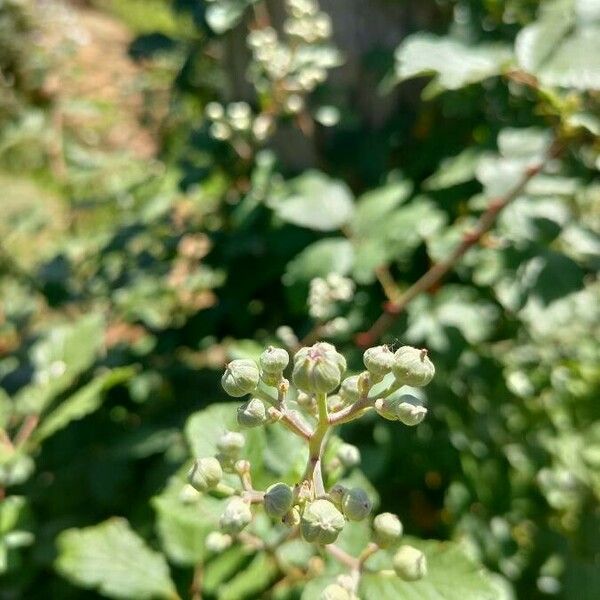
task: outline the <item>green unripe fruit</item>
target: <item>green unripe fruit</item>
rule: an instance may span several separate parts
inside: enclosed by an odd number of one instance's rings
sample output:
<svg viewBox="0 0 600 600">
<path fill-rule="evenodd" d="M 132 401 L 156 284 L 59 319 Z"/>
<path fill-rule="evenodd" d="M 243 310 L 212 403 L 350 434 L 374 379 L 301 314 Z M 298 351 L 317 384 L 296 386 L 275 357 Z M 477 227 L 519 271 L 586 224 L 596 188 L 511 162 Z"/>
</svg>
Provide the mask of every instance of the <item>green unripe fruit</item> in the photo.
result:
<svg viewBox="0 0 600 600">
<path fill-rule="evenodd" d="M 271 518 L 281 519 L 290 511 L 293 505 L 294 497 L 292 489 L 286 484 L 280 482 L 270 486 L 266 491 L 264 498 L 264 505 L 265 511 Z"/>
<path fill-rule="evenodd" d="M 338 584 L 334 583 L 329 585 L 324 588 L 320 596 L 320 600 L 352 600 L 352 596 L 350 592 L 345 588 Z"/>
<path fill-rule="evenodd" d="M 266 373 L 280 376 L 289 363 L 289 355 L 287 351 L 281 348 L 277 348 L 270 345 L 261 355 L 259 359 L 259 363 L 262 370 Z"/>
<path fill-rule="evenodd" d="M 397 576 L 406 581 L 416 581 L 427 575 L 427 564 L 425 555 L 420 550 L 408 545 L 403 545 L 398 549 L 393 558 L 393 565 Z"/>
<path fill-rule="evenodd" d="M 237 412 L 237 421 L 240 427 L 247 428 L 255 427 L 263 424 L 267 418 L 265 406 L 261 400 L 257 398 L 252 398 L 252 399 L 238 407 Z"/>
<path fill-rule="evenodd" d="M 427 413 L 427 409 L 421 405 L 418 399 L 411 395 L 407 394 L 396 394 L 384 399 L 378 399 L 375 403 L 375 408 L 379 415 L 389 420 L 398 421 L 410 426 L 416 425 L 424 419 Z"/>
<path fill-rule="evenodd" d="M 217 440 L 217 448 L 223 456 L 234 460 L 238 458 L 243 447 L 244 447 L 245 441 L 243 434 L 237 432 L 227 431 Z"/>
<path fill-rule="evenodd" d="M 208 551 L 215 553 L 220 553 L 230 547 L 233 541 L 230 535 L 222 533 L 218 531 L 214 531 L 209 533 L 205 541 L 205 546 Z"/>
<path fill-rule="evenodd" d="M 393 544 L 402 536 L 403 530 L 402 524 L 397 516 L 391 513 L 381 513 L 374 518 L 373 523 L 373 540 L 382 548 L 386 548 Z"/>
<path fill-rule="evenodd" d="M 408 346 L 402 346 L 394 355 L 394 362 L 392 366 L 392 370 L 397 381 L 403 384 L 418 387 L 427 385 L 432 379 L 435 373 L 435 367 L 429 358 L 425 349 L 419 349 Z"/>
<path fill-rule="evenodd" d="M 324 499 L 317 499 L 306 506 L 301 518 L 301 531 L 302 535 L 306 541 L 322 545 L 334 543 L 343 528 L 345 523 L 344 515 L 336 508 L 332 502 Z"/>
<path fill-rule="evenodd" d="M 239 359 L 230 362 L 227 366 L 221 380 L 222 387 L 229 396 L 236 397 L 240 397 L 253 392 L 257 387 L 259 380 L 259 369 L 254 361 L 247 359 Z"/>
<path fill-rule="evenodd" d="M 218 459 L 211 457 L 196 459 L 188 474 L 188 481 L 197 491 L 204 492 L 215 487 L 221 480 L 223 476 L 223 471 Z"/>
<path fill-rule="evenodd" d="M 331 344 L 320 342 L 311 347 L 301 348 L 294 357 L 293 380 L 298 389 L 307 393 L 329 393 L 339 386 L 342 375 L 346 368 L 346 362 L 343 356 L 337 352 Z"/>
<path fill-rule="evenodd" d="M 342 381 L 339 392 L 339 394 L 343 401 L 349 404 L 356 402 L 360 397 L 360 392 L 358 386 L 359 375 L 355 375 L 346 378 Z"/>
<path fill-rule="evenodd" d="M 223 513 L 221 515 L 219 523 L 222 531 L 228 534 L 235 535 L 244 529 L 252 521 L 252 515 L 249 504 L 240 497 L 233 497 L 228 502 Z"/>
<path fill-rule="evenodd" d="M 383 345 L 370 348 L 366 350 L 363 356 L 363 362 L 366 368 L 372 376 L 375 381 L 381 381 L 387 374 L 391 372 L 394 362 L 394 355 L 385 344 Z"/>
<path fill-rule="evenodd" d="M 372 503 L 366 492 L 360 488 L 352 488 L 345 493 L 342 500 L 342 510 L 347 519 L 353 521 L 359 521 L 364 519 L 370 514 L 372 507 Z"/>
<path fill-rule="evenodd" d="M 351 468 L 359 464 L 361 459 L 360 453 L 359 449 L 355 446 L 350 444 L 344 443 L 339 448 L 336 455 L 341 464 L 346 468 Z"/>
<path fill-rule="evenodd" d="M 399 421 L 408 426 L 415 426 L 422 422 L 427 414 L 427 409 L 420 405 L 409 402 L 401 402 L 396 409 L 397 417 Z"/>
</svg>

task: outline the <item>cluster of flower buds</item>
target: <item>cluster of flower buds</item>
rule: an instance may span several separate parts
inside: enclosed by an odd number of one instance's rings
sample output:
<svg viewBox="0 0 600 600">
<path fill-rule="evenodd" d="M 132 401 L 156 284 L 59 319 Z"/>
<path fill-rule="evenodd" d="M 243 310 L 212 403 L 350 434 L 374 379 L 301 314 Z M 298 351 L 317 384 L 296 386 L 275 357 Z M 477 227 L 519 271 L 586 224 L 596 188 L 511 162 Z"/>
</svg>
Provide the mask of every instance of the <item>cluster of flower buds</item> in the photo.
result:
<svg viewBox="0 0 600 600">
<path fill-rule="evenodd" d="M 212 137 L 220 141 L 241 142 L 247 143 L 254 142 L 260 143 L 265 141 L 273 130 L 274 124 L 272 116 L 265 113 L 255 115 L 247 102 L 234 102 L 224 106 L 217 102 L 211 102 L 206 105 L 205 115 L 210 124 L 209 131 Z"/>
<path fill-rule="evenodd" d="M 363 354 L 364 372 L 344 378 L 347 367 L 345 359 L 331 343 L 320 342 L 297 350 L 291 362 L 291 383 L 283 375 L 290 365 L 290 356 L 285 349 L 270 346 L 256 360 L 236 359 L 228 364 L 220 382 L 226 393 L 242 401 L 237 410 L 237 421 L 240 428 L 246 429 L 281 421 L 309 444 L 310 455 L 304 477 L 293 486 L 278 481 L 263 491 L 253 489 L 249 462 L 242 457 L 246 438 L 239 432 L 227 431 L 217 441 L 216 456 L 197 459 L 189 473 L 189 484 L 202 493 L 217 492 L 229 496 L 219 522 L 221 531 L 212 533 L 207 540 L 207 549 L 217 553 L 227 547 L 253 521 L 253 505 L 260 505 L 269 517 L 289 527 L 297 528 L 305 541 L 319 545 L 333 544 L 347 523 L 367 519 L 373 510 L 372 501 L 365 490 L 335 482 L 337 475 L 360 464 L 360 452 L 355 446 L 337 441 L 334 459 L 323 465 L 323 456 L 329 428 L 339 422 L 345 422 L 373 409 L 383 417 L 416 426 L 424 417 L 427 411 L 416 399 L 400 390 L 405 385 L 421 387 L 431 382 L 435 369 L 425 350 L 405 346 L 393 352 L 386 346 L 371 347 Z M 398 516 L 383 512 L 373 519 L 371 548 L 394 548 L 404 533 Z M 408 581 L 419 579 L 426 574 L 426 559 L 418 549 L 403 544 L 395 553 L 393 563 L 395 574 Z M 325 589 L 322 598 L 356 598 L 355 582 L 351 585 L 343 578 Z M 224 473 L 238 474 L 242 489 L 237 490 L 223 483 Z M 329 469 L 328 480 L 334 482 L 327 490 L 320 469 Z M 289 393 L 302 411 L 292 410 L 288 402 Z M 316 419 L 313 428 L 309 422 Z"/>
<path fill-rule="evenodd" d="M 341 302 L 347 302 L 351 301 L 354 295 L 355 286 L 353 281 L 336 273 L 331 273 L 325 278 L 320 277 L 314 278 L 310 281 L 308 300 L 309 313 L 311 317 L 319 321 L 324 321 L 332 317 L 336 311 L 336 303 Z"/>
<path fill-rule="evenodd" d="M 289 16 L 284 23 L 284 32 L 292 38 L 296 38 L 310 44 L 327 41 L 331 37 L 332 31 L 332 26 L 330 17 L 325 13 L 319 9 L 318 3 L 314 0 L 287 0 L 286 4 L 288 10 Z"/>
</svg>

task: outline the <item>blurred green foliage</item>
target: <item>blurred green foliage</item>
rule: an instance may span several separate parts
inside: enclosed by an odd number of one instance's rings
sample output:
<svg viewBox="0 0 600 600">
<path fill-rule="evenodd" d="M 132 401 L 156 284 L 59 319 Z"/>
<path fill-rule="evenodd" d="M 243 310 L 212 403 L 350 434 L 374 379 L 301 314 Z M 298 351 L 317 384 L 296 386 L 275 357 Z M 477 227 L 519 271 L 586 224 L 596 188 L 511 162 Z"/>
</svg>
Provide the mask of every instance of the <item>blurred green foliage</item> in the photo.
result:
<svg viewBox="0 0 600 600">
<path fill-rule="evenodd" d="M 115 0 L 92 3 L 122 19 L 136 35 L 129 46 L 127 93 L 155 152 L 112 142 L 105 130 L 123 107 L 122 97 L 94 95 L 64 74 L 94 72 L 82 59 L 87 33 L 77 10 L 52 2 L 43 7 L 23 0 L 0 0 L 0 427 L 10 439 L 0 439 L 0 543 L 1 599 L 95 597 L 88 587 L 115 598 L 188 597 L 196 563 L 205 563 L 203 590 L 207 598 L 313 598 L 317 585 L 277 587 L 281 560 L 305 566 L 310 557 L 284 545 L 277 563 L 264 554 L 233 548 L 218 556 L 207 556 L 203 541 L 218 516 L 216 501 L 201 499 L 201 510 L 181 500 L 184 468 L 206 432 L 230 415 L 222 401 L 218 378 L 227 358 L 255 356 L 266 343 L 292 342 L 315 331 L 344 348 L 352 371 L 362 368 L 355 335 L 369 329 L 384 305 L 452 251 L 491 201 L 507 194 L 556 139 L 562 150 L 500 215 L 493 230 L 468 252 L 442 284 L 414 298 L 381 341 L 427 346 L 439 371 L 427 396 L 430 418 L 416 429 L 400 430 L 393 424 L 369 421 L 344 427 L 340 436 L 362 448 L 364 472 L 380 496 L 380 509 L 397 512 L 412 536 L 460 541 L 465 551 L 448 568 L 471 573 L 473 558 L 495 573 L 492 597 L 594 600 L 600 595 L 600 424 L 600 290 L 596 279 L 600 258 L 600 118 L 600 4 L 594 0 L 519 1 L 453 0 L 370 3 L 368 11 L 398 10 L 402 18 L 389 43 L 374 36 L 352 70 L 341 67 L 303 96 L 303 109 L 295 114 L 263 79 L 259 91 L 243 79 L 254 58 L 242 43 L 249 29 L 261 28 L 274 3 L 225 0 L 154 2 Z M 247 101 L 254 115 L 273 116 L 273 130 L 264 140 L 217 139 L 204 112 L 207 104 Z M 337 302 L 327 320 L 314 322 L 306 304 L 312 279 L 335 273 L 351 278 L 357 286 L 351 302 Z M 266 452 L 264 480 L 293 475 L 295 467 L 280 459 L 294 451 L 277 439 L 253 441 L 255 452 Z M 87 578 L 85 563 L 133 555 L 132 573 L 116 582 L 109 566 Z M 341 32 L 347 7 L 332 9 L 333 40 L 345 56 L 355 52 Z M 380 589 L 375 581 L 364 598 L 399 598 L 407 590 Z M 309 66 L 331 59 L 330 48 L 316 44 Z M 370 85 L 367 102 L 357 100 Z"/>
</svg>

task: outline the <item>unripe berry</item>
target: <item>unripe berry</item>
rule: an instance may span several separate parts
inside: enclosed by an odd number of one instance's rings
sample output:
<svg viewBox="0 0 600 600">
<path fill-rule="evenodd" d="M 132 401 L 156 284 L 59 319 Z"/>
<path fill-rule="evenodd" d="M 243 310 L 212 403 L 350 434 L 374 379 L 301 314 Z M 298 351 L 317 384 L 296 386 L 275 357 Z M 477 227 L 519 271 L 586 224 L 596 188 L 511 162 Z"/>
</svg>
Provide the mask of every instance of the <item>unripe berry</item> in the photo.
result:
<svg viewBox="0 0 600 600">
<path fill-rule="evenodd" d="M 257 398 L 252 398 L 252 399 L 238 407 L 237 412 L 237 421 L 240 427 L 247 428 L 255 427 L 263 424 L 267 419 L 265 406 L 261 400 Z"/>
<path fill-rule="evenodd" d="M 287 366 L 289 362 L 289 354 L 285 349 L 269 346 L 261 355 L 259 359 L 259 363 L 262 370 L 267 373 L 275 375 L 281 375 L 281 374 Z"/>
<path fill-rule="evenodd" d="M 205 546 L 208 551 L 215 553 L 220 553 L 230 547 L 233 541 L 230 535 L 218 531 L 214 531 L 209 533 L 205 541 Z"/>
<path fill-rule="evenodd" d="M 394 355 L 385 344 L 383 345 L 370 348 L 366 350 L 363 356 L 363 361 L 366 368 L 369 372 L 375 382 L 380 381 L 391 371 L 394 363 Z"/>
<path fill-rule="evenodd" d="M 389 420 L 398 421 L 398 420 L 407 425 L 412 426 L 416 425 L 423 421 L 427 413 L 427 409 L 421 405 L 418 399 L 411 395 L 407 394 L 399 395 L 395 394 L 385 399 L 378 399 L 375 403 L 375 408 L 379 415 Z"/>
<path fill-rule="evenodd" d="M 301 348 L 296 354 L 294 358 L 293 380 L 297 388 L 307 393 L 329 393 L 339 386 L 342 375 L 346 368 L 346 362 L 343 356 L 337 352 L 334 346 L 323 341 L 310 347 Z"/>
<path fill-rule="evenodd" d="M 242 433 L 227 431 L 219 438 L 216 445 L 219 451 L 226 457 L 234 460 L 238 458 L 245 443 L 245 439 Z"/>
<path fill-rule="evenodd" d="M 402 346 L 394 355 L 394 361 L 392 369 L 397 381 L 403 384 L 419 387 L 427 385 L 432 379 L 435 373 L 435 367 L 429 358 L 425 349 L 419 349 L 408 346 Z"/>
<path fill-rule="evenodd" d="M 188 474 L 188 481 L 197 491 L 204 492 L 215 487 L 221 480 L 223 476 L 222 468 L 218 460 L 212 457 L 196 459 Z"/>
<path fill-rule="evenodd" d="M 351 468 L 359 464 L 361 459 L 360 453 L 359 449 L 355 446 L 350 444 L 344 443 L 339 448 L 336 455 L 341 464 L 346 468 Z"/>
<path fill-rule="evenodd" d="M 286 484 L 280 482 L 272 485 L 267 489 L 264 498 L 264 505 L 265 511 L 271 518 L 281 519 L 291 510 L 293 503 L 294 497 L 292 489 Z"/>
<path fill-rule="evenodd" d="M 373 523 L 373 540 L 382 548 L 386 548 L 393 544 L 402 536 L 403 530 L 402 524 L 397 516 L 391 513 L 381 513 L 374 518 Z"/>
<path fill-rule="evenodd" d="M 254 391 L 258 385 L 259 379 L 259 369 L 254 361 L 247 359 L 239 359 L 230 362 L 227 366 L 221 380 L 222 387 L 229 396 L 236 397 L 241 397 Z"/>
<path fill-rule="evenodd" d="M 301 518 L 301 533 L 305 540 L 309 542 L 324 545 L 334 543 L 344 526 L 345 522 L 344 516 L 330 501 L 323 499 L 317 499 L 306 506 Z"/>
<path fill-rule="evenodd" d="M 339 392 L 339 394 L 343 401 L 349 404 L 356 402 L 360 397 L 360 392 L 358 387 L 358 383 L 359 375 L 355 375 L 346 378 L 342 381 Z"/>
<path fill-rule="evenodd" d="M 345 493 L 342 500 L 342 510 L 347 519 L 353 521 L 359 521 L 364 519 L 370 514 L 372 507 L 372 503 L 366 492 L 360 488 L 352 488 Z"/>
<path fill-rule="evenodd" d="M 341 509 L 342 501 L 344 496 L 348 490 L 348 489 L 340 483 L 336 484 L 329 490 L 328 495 L 330 500 L 337 508 Z"/>
<path fill-rule="evenodd" d="M 320 596 L 320 600 L 352 600 L 352 595 L 347 589 L 336 583 L 326 586 L 322 591 Z"/>
<path fill-rule="evenodd" d="M 427 414 L 427 409 L 423 406 L 409 402 L 401 402 L 397 407 L 396 412 L 399 421 L 408 426 L 415 426 L 422 422 Z"/>
<path fill-rule="evenodd" d="M 406 581 L 416 581 L 427 575 L 427 568 L 426 557 L 420 550 L 408 545 L 403 545 L 398 549 L 393 558 L 393 564 L 396 574 L 402 579 Z"/>
<path fill-rule="evenodd" d="M 233 497 L 228 502 L 223 513 L 221 515 L 219 523 L 222 531 L 229 534 L 235 535 L 244 529 L 252 521 L 252 515 L 249 503 L 238 497 Z"/>
</svg>

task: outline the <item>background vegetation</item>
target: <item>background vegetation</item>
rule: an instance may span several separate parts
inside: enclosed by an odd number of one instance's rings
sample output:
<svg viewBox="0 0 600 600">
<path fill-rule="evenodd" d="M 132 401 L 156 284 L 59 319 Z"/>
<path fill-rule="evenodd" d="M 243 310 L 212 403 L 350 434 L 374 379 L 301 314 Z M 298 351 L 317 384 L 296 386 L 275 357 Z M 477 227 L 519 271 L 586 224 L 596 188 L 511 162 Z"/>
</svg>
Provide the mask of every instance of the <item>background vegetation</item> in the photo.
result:
<svg viewBox="0 0 600 600">
<path fill-rule="evenodd" d="M 0 487 L 0 598 L 86 598 L 101 593 L 122 598 L 191 596 L 199 565 L 203 565 L 205 598 L 300 598 L 300 587 L 278 587 L 269 560 L 236 550 L 215 558 L 207 554 L 202 541 L 214 525 L 214 514 L 186 504 L 179 494 L 180 476 L 204 433 L 220 421 L 202 408 L 225 399 L 217 381 L 227 359 L 257 355 L 268 342 L 295 347 L 301 339 L 330 339 L 346 352 L 352 371 L 361 369 L 361 346 L 381 342 L 427 346 L 438 370 L 428 392 L 429 419 L 416 429 L 400 430 L 392 423 L 370 421 L 342 429 L 341 437 L 361 447 L 364 472 L 380 495 L 380 508 L 397 512 L 412 536 L 460 541 L 467 554 L 487 567 L 497 598 L 599 598 L 600 450 L 600 295 L 596 276 L 600 260 L 600 117 L 600 3 L 594 0 L 477 0 L 322 2 L 320 8 L 331 16 L 332 34 L 281 32 L 296 3 L 242 0 L 101 0 L 76 3 L 0 0 Z M 334 273 L 351 279 L 355 290 L 341 301 L 313 280 Z M 434 265 L 442 265 L 463 242 L 444 279 L 406 290 Z M 281 47 L 269 50 L 269 40 L 245 38 L 272 25 L 279 31 Z M 132 559 L 124 579 L 110 571 L 114 556 Z M 105 579 L 93 580 L 84 561 L 107 566 Z M 275 67 L 287 47 L 290 64 L 282 77 Z M 279 472 L 273 449 L 263 477 Z M 135 588 L 155 573 L 158 587 Z"/>
</svg>

